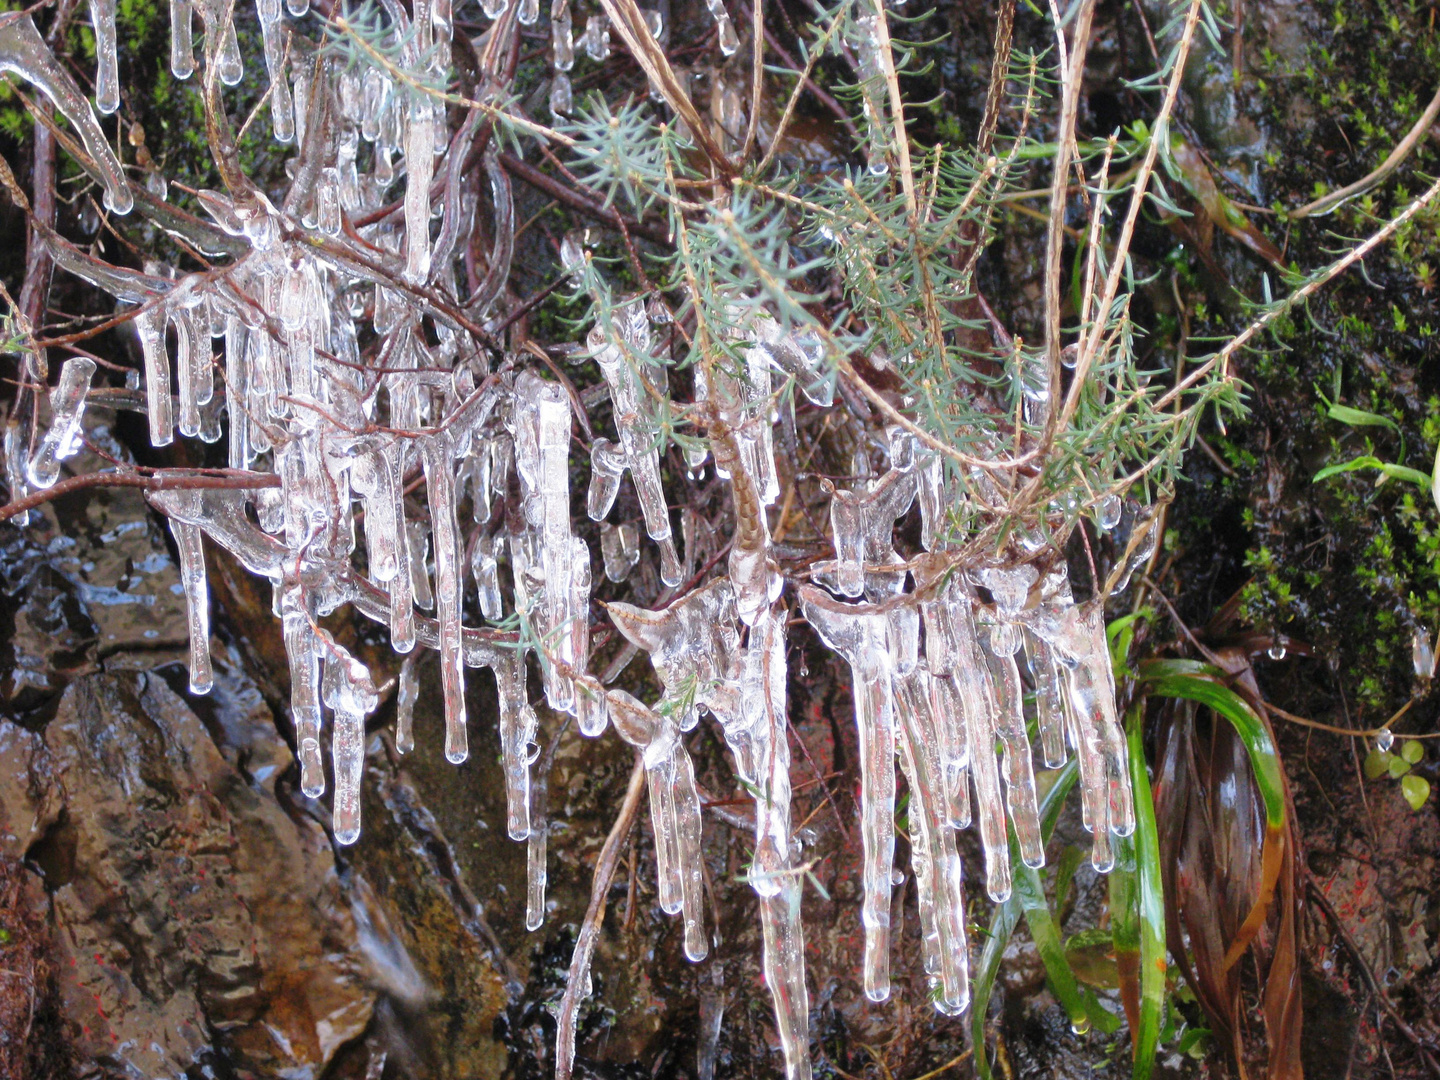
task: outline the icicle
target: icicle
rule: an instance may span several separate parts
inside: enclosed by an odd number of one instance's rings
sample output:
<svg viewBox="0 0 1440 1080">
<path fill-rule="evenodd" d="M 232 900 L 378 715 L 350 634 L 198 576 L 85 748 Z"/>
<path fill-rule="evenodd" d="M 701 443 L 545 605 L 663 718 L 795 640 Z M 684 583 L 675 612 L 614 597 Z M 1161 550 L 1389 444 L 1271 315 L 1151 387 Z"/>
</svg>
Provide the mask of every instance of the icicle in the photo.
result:
<svg viewBox="0 0 1440 1080">
<path fill-rule="evenodd" d="M 603 686 L 591 676 L 579 676 L 576 680 L 577 723 L 583 735 L 590 738 L 597 737 L 604 732 L 609 720 L 608 705 Z"/>
<path fill-rule="evenodd" d="M 172 74 L 178 79 L 188 79 L 195 68 L 192 31 L 192 14 L 193 6 L 190 0 L 170 0 L 171 44 L 171 57 L 170 62 Z"/>
<path fill-rule="evenodd" d="M 512 840 L 525 840 L 530 834 L 531 779 L 530 775 L 531 749 L 538 726 L 536 714 L 526 699 L 526 672 L 525 653 L 518 648 L 504 651 L 493 668 L 497 684 L 500 739 L 507 808 L 507 832 Z"/>
<path fill-rule="evenodd" d="M 509 0 L 481 0 L 482 9 L 487 18 L 494 20 L 500 18 L 508 8 L 509 4 Z"/>
<path fill-rule="evenodd" d="M 936 992 L 931 997 L 939 1011 L 957 1016 L 969 1003 L 968 949 L 965 928 L 965 906 L 961 861 L 956 848 L 954 831 L 949 828 L 945 782 L 940 754 L 941 741 L 932 708 L 931 677 L 923 662 L 909 675 L 897 681 L 897 716 L 900 721 L 899 760 L 910 787 L 909 815 L 912 861 L 919 899 L 925 969 Z"/>
<path fill-rule="evenodd" d="M 27 444 L 25 430 L 18 417 L 12 416 L 7 420 L 4 438 L 4 447 L 6 482 L 11 503 L 24 497 L 29 493 L 26 456 Z M 28 510 L 16 515 L 11 519 L 18 528 L 30 524 L 35 515 L 35 511 Z"/>
<path fill-rule="evenodd" d="M 336 841 L 343 845 L 353 844 L 359 838 L 361 821 L 361 804 L 360 793 L 364 762 L 365 716 L 378 706 L 378 697 L 368 669 L 326 634 L 321 640 L 325 649 L 323 690 L 325 704 L 333 710 L 332 759 L 335 782 L 332 825 Z"/>
<path fill-rule="evenodd" d="M 96 107 L 103 115 L 115 112 L 119 106 L 118 60 L 116 34 L 116 0 L 90 0 L 91 21 L 94 32 L 97 69 L 95 84 Z"/>
<path fill-rule="evenodd" d="M 897 563 L 901 561 L 893 548 L 893 523 L 910 509 L 917 489 L 915 472 L 892 469 L 880 479 L 857 491 L 832 490 L 831 517 L 836 556 L 835 562 L 818 565 L 815 570 L 823 584 L 844 596 L 857 597 L 867 592 L 866 564 Z"/>
<path fill-rule="evenodd" d="M 82 424 L 85 401 L 96 366 L 94 361 L 86 357 L 71 357 L 62 366 L 59 382 L 50 395 L 52 418 L 51 426 L 41 441 L 28 468 L 28 480 L 35 489 L 45 489 L 54 485 L 59 478 L 60 462 L 75 455 L 83 445 Z"/>
<path fill-rule="evenodd" d="M 661 702 L 674 717 L 682 731 L 690 730 L 698 720 L 697 707 L 708 706 L 710 689 L 731 673 L 739 650 L 734 591 L 728 578 L 718 578 L 661 611 L 651 611 L 616 601 L 606 606 L 612 622 L 628 641 L 647 651 L 665 692 Z"/>
<path fill-rule="evenodd" d="M 1140 536 L 1139 540 L 1126 556 L 1124 566 L 1111 594 L 1117 595 L 1126 589 L 1135 571 L 1149 563 L 1154 554 L 1162 523 L 1162 519 L 1157 507 L 1153 506 L 1137 517 L 1132 529 L 1132 536 Z"/>
<path fill-rule="evenodd" d="M 548 809 L 548 778 L 546 770 L 541 769 L 536 772 L 530 789 L 529 828 L 527 847 L 526 928 L 532 932 L 539 929 L 544 920 L 547 877 Z"/>
<path fill-rule="evenodd" d="M 325 780 L 320 754 L 319 646 L 311 613 L 307 609 L 301 586 L 292 584 L 284 587 L 280 599 L 284 641 L 289 661 L 292 699 L 291 716 L 295 726 L 303 794 L 316 799 L 325 792 Z"/>
<path fill-rule="evenodd" d="M 1433 677 L 1436 667 L 1436 660 L 1428 628 L 1416 625 L 1412 635 L 1412 662 L 1415 675 L 1419 678 L 1428 680 Z"/>
<path fill-rule="evenodd" d="M 414 710 L 419 697 L 418 654 L 412 653 L 403 660 L 397 679 L 396 716 L 395 744 L 397 751 L 403 754 L 414 750 L 413 727 Z"/>
<path fill-rule="evenodd" d="M 507 805 L 507 833 L 512 840 L 523 841 L 530 835 L 531 774 L 530 769 L 538 726 L 538 718 L 533 707 L 526 701 L 526 670 L 524 653 L 517 649 L 508 651 L 495 670 L 499 692 L 500 712 L 499 728 Z"/>
<path fill-rule="evenodd" d="M 1015 622 L 1037 577 L 1035 568 L 1027 564 L 1012 569 L 982 568 L 976 575 L 995 597 L 998 618 L 991 617 L 987 642 L 997 708 L 996 727 L 1004 747 L 1003 773 L 1006 784 L 1007 803 L 1023 862 L 1032 867 L 1043 865 L 1044 857 L 1030 749 L 1023 707 L 1023 692 L 1015 655 L 1021 646 L 1021 629 Z"/>
<path fill-rule="evenodd" d="M 475 543 L 472 559 L 472 572 L 475 577 L 482 614 L 487 620 L 498 621 L 503 617 L 503 610 L 498 571 L 498 557 L 505 541 L 503 534 L 498 532 L 482 533 Z"/>
<path fill-rule="evenodd" d="M 659 471 L 658 429 L 653 420 L 639 366 L 649 364 L 650 332 L 642 300 L 637 298 L 617 307 L 614 315 L 624 349 L 609 340 L 600 324 L 591 329 L 587 342 L 591 355 L 600 367 L 609 389 L 621 445 L 599 438 L 592 445 L 592 484 L 586 507 L 593 521 L 608 514 L 618 488 L 619 476 L 628 469 L 636 489 L 648 535 L 659 544 L 661 552 L 661 577 L 666 585 L 678 585 L 682 580 L 681 566 L 674 546 L 669 513 Z"/>
<path fill-rule="evenodd" d="M 428 100 L 420 95 L 413 95 L 409 104 L 404 146 L 407 169 L 404 205 L 406 256 L 403 278 L 408 284 L 424 285 L 430 274 L 430 186 L 433 178 L 435 133 L 433 111 Z"/>
<path fill-rule="evenodd" d="M 521 0 L 517 16 L 518 20 L 522 25 L 531 26 L 539 19 L 539 0 Z"/>
<path fill-rule="evenodd" d="M 613 582 L 623 582 L 638 563 L 640 554 L 638 531 L 635 526 L 628 523 L 616 526 L 608 522 L 601 522 L 601 545 L 606 577 Z"/>
<path fill-rule="evenodd" d="M 434 610 L 434 596 L 430 584 L 430 577 L 427 562 L 427 555 L 429 548 L 429 529 L 424 521 L 408 521 L 405 526 L 409 555 L 410 579 L 415 604 L 425 610 Z"/>
<path fill-rule="evenodd" d="M 226 395 L 229 424 L 229 438 L 227 449 L 229 467 L 236 470 L 247 469 L 253 457 L 249 436 L 250 422 L 243 406 L 248 394 L 247 343 L 248 333 L 242 321 L 237 316 L 231 315 L 225 318 L 225 342 L 227 391 Z"/>
<path fill-rule="evenodd" d="M 1035 689 L 1037 726 L 1040 737 L 1044 763 L 1047 768 L 1059 768 L 1065 764 L 1066 758 L 1064 743 L 1064 716 L 1059 674 L 1051 647 L 1032 630 L 1026 629 L 1024 636 L 1025 650 Z"/>
<path fill-rule="evenodd" d="M 128 214 L 133 206 L 133 198 L 121 166 L 87 101 L 69 74 L 56 60 L 27 12 L 10 12 L 0 26 L 0 74 L 12 73 L 31 83 L 47 97 L 78 133 L 86 151 L 103 178 L 105 189 L 104 201 L 107 208 L 118 216 Z"/>
<path fill-rule="evenodd" d="M 261 29 L 264 58 L 269 81 L 272 128 L 275 139 L 282 144 L 291 143 L 295 134 L 294 116 L 295 110 L 289 82 L 286 75 L 286 57 L 280 0 L 257 0 L 257 13 Z"/>
<path fill-rule="evenodd" d="M 690 961 L 702 961 L 709 951 L 703 924 L 703 895 L 700 805 L 691 760 L 672 721 L 656 713 L 622 690 L 612 690 L 607 693 L 610 714 L 622 739 L 642 749 L 649 787 L 651 816 L 656 848 L 659 900 L 661 908 L 669 914 L 683 913 L 685 952 Z"/>
<path fill-rule="evenodd" d="M 200 426 L 197 369 L 200 365 L 201 345 L 190 307 L 186 303 L 187 298 L 176 297 L 179 302 L 166 306 L 166 313 L 176 332 L 177 351 L 176 356 L 176 370 L 178 385 L 179 429 L 183 436 L 198 437 Z M 208 374 L 208 349 L 206 349 L 205 368 Z"/>
<path fill-rule="evenodd" d="M 556 72 L 567 72 L 572 69 L 574 60 L 572 18 L 568 0 L 552 0 L 551 15 L 553 63 Z"/>
<path fill-rule="evenodd" d="M 435 563 L 435 604 L 439 625 L 442 684 L 446 728 L 445 753 L 448 760 L 458 765 L 468 756 L 461 633 L 463 571 L 456 511 L 454 437 L 448 429 L 442 429 L 420 441 L 428 494 Z"/>
<path fill-rule="evenodd" d="M 725 8 L 723 0 L 706 0 L 708 9 L 717 26 L 718 34 L 718 44 L 723 55 L 728 57 L 734 54 L 740 45 L 731 20 Z"/>
<path fill-rule="evenodd" d="M 549 94 L 549 108 L 552 115 L 558 118 L 568 116 L 573 110 L 573 92 L 571 80 L 566 72 L 557 70 L 552 78 Z"/>
<path fill-rule="evenodd" d="M 208 694 L 214 685 L 209 640 L 209 600 L 201 528 L 172 518 L 169 524 L 179 555 L 181 581 L 187 603 L 190 656 L 190 690 L 197 694 Z M 180 498 L 188 496 L 194 512 L 199 512 L 199 491 L 187 491 Z"/>
<path fill-rule="evenodd" d="M 884 77 L 879 53 L 880 45 L 878 22 L 882 15 L 872 12 L 856 15 L 855 22 L 858 34 L 856 49 L 861 85 L 862 109 L 867 127 L 867 148 L 868 168 L 873 175 L 885 175 L 889 169 L 887 157 L 890 147 L 890 140 L 885 113 L 879 99 Z"/>
<path fill-rule="evenodd" d="M 1108 831 L 1124 837 L 1133 831 L 1135 824 L 1125 739 L 1117 713 L 1112 669 L 1104 632 L 1104 614 L 1101 606 L 1093 604 L 1076 610 L 1065 639 L 1057 644 L 1065 669 L 1066 686 L 1072 710 L 1080 768 L 1083 802 L 1089 805 L 1094 847 L 1091 860 L 1098 872 L 1106 872 L 1114 862 Z"/>
<path fill-rule="evenodd" d="M 588 58 L 595 62 L 602 62 L 608 58 L 610 49 L 609 19 L 603 14 L 594 14 L 588 19 L 584 36 L 584 45 Z"/>
<path fill-rule="evenodd" d="M 863 892 L 862 921 L 865 930 L 864 987 L 870 1001 L 885 1001 L 889 996 L 889 950 L 891 879 L 894 851 L 895 753 L 893 667 L 887 639 L 888 621 L 882 608 L 869 604 L 848 605 L 835 601 L 819 589 L 808 585 L 800 587 L 800 603 L 806 619 L 830 648 L 841 654 L 851 665 L 854 706 L 860 745 L 862 801 Z"/>
</svg>

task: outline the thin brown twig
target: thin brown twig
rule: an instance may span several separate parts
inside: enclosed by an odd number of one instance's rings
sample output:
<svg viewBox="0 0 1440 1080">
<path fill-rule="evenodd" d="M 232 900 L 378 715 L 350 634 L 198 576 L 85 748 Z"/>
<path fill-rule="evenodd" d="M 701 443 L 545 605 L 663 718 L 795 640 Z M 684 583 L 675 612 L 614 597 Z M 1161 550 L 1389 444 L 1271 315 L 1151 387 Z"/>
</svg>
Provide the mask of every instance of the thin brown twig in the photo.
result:
<svg viewBox="0 0 1440 1080">
<path fill-rule="evenodd" d="M 593 876 L 590 900 L 576 943 L 568 973 L 566 988 L 557 1018 L 556 1080 L 569 1080 L 573 1070 L 577 1014 L 584 986 L 589 982 L 588 973 L 595 944 L 604 915 L 608 893 L 624 842 L 637 815 L 645 783 L 643 756 L 637 751 L 625 798 L 619 814 L 602 847 Z"/>
<path fill-rule="evenodd" d="M 206 475 L 183 470 L 164 470 L 149 476 L 121 472 L 88 474 L 72 477 L 0 507 L 0 523 L 63 496 L 77 491 L 95 488 L 131 487 L 151 491 L 213 488 L 250 489 L 282 486 L 279 474 L 243 473 Z"/>
<path fill-rule="evenodd" d="M 1440 116 L 1440 88 L 1423 113 L 1403 139 L 1377 168 L 1361 179 L 1286 214 L 1291 221 L 1328 212 L 1347 200 L 1376 186 L 1397 169 L 1423 139 Z"/>
</svg>

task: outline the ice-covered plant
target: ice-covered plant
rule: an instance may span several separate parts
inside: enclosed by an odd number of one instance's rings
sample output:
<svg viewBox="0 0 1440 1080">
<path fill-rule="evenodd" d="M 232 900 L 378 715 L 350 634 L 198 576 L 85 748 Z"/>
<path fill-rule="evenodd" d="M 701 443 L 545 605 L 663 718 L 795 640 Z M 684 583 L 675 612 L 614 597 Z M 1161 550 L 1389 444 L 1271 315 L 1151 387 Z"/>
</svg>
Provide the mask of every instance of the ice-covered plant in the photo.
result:
<svg viewBox="0 0 1440 1080">
<path fill-rule="evenodd" d="M 749 62 L 678 66 L 666 17 L 631 0 L 599 0 L 577 43 L 595 61 L 617 40 L 635 64 L 623 85 L 577 102 L 571 80 L 577 44 L 572 0 L 482 0 L 488 28 L 471 41 L 448 0 L 386 0 L 362 9 L 256 0 L 263 58 L 242 57 L 228 0 L 171 0 L 170 70 L 202 99 L 206 141 L 223 188 L 178 195 L 120 162 L 85 97 L 26 11 L 0 15 L 0 69 L 53 105 L 79 142 L 29 95 L 39 146 L 59 144 L 101 187 L 109 215 L 138 214 L 158 227 L 143 257 L 107 262 L 54 231 L 53 176 L 37 166 L 33 202 L 6 167 L 0 180 L 31 222 L 27 291 L 11 307 L 6 336 L 22 368 L 4 439 L 13 523 L 57 492 L 106 483 L 139 486 L 173 530 L 190 611 L 192 691 L 211 688 L 205 546 L 215 543 L 272 584 L 288 658 L 302 790 L 323 794 L 327 715 L 338 842 L 359 838 L 364 719 L 380 702 L 373 676 L 318 621 L 345 604 L 385 626 L 399 655 L 396 748 L 411 749 L 417 646 L 439 652 L 448 759 L 467 758 L 466 669 L 490 667 L 497 682 L 509 836 L 529 844 L 528 927 L 544 919 L 545 829 L 531 775 L 538 721 L 528 691 L 532 660 L 546 703 L 596 738 L 609 726 L 640 752 L 628 809 L 647 780 L 662 908 L 684 916 L 686 954 L 704 957 L 700 802 L 684 735 L 706 716 L 719 725 L 756 810 L 750 881 L 760 899 L 767 979 L 791 1080 L 810 1075 L 800 898 L 804 875 L 790 814 L 786 638 L 794 612 L 851 668 L 862 769 L 864 988 L 876 1002 L 887 997 L 897 758 L 910 788 L 908 824 L 935 1007 L 956 1014 L 969 1003 L 969 949 L 956 830 L 977 823 L 991 898 L 1011 894 L 1010 828 L 1026 867 L 1044 862 L 1030 735 L 1050 768 L 1075 753 L 1094 867 L 1106 871 L 1136 819 L 1104 628 L 1104 601 L 1153 555 L 1160 503 L 1205 410 L 1238 407 L 1230 359 L 1273 319 L 1392 234 L 1436 189 L 1370 239 L 1259 312 L 1250 328 L 1170 382 L 1138 365 L 1130 245 L 1147 199 L 1171 211 L 1159 174 L 1190 43 L 1215 25 L 1201 0 L 1178 5 L 1154 79 L 1158 115 L 1139 133 L 1080 145 L 1074 132 L 1095 0 L 1054 9 L 1054 49 L 1042 57 L 1012 51 L 1015 0 L 999 0 L 989 103 L 966 145 L 914 146 L 906 130 L 905 71 L 916 50 L 890 38 L 904 24 L 878 0 L 816 5 L 792 88 L 769 105 L 761 2 L 741 34 L 721 0 L 706 0 L 719 59 L 749 47 Z M 1040 341 L 1012 336 L 976 290 L 975 275 L 1004 201 L 1037 159 L 1051 170 Z M 530 340 L 519 327 L 538 302 L 510 295 L 517 175 L 598 224 L 563 236 L 556 284 L 584 307 L 580 341 Z M 48 261 L 113 296 L 139 336 L 144 371 L 101 395 L 95 361 L 40 326 Z M 118 469 L 59 479 L 83 441 L 83 408 L 95 395 L 146 412 L 153 447 L 182 436 L 227 446 L 226 469 Z M 822 57 L 850 64 L 858 167 L 804 172 L 782 164 L 784 135 Z M 642 528 L 657 550 L 663 593 L 641 589 L 604 612 L 629 645 L 648 652 L 664 694 L 642 703 L 591 666 L 593 559 L 616 584 L 638 577 Z M 265 66 L 270 129 L 290 155 L 282 178 L 247 173 L 226 94 L 251 61 Z M 1064 553 L 1079 521 L 1129 537 L 1112 574 L 1075 602 Z M 580 935 L 559 1026 L 558 1073 L 567 1076 L 597 922 L 595 903 Z M 98 111 L 119 107 L 114 0 L 92 0 Z M 521 31 L 549 17 L 549 68 L 528 98 L 515 96 Z M 1067 220 L 1084 227 L 1071 298 L 1060 289 Z M 677 506 L 674 493 L 685 469 L 725 485 Z M 611 521 L 627 474 L 642 520 Z M 918 505 L 918 545 L 899 542 L 896 527 Z M 71 348 L 47 397 L 48 355 Z M 588 521 L 571 515 L 572 484 L 584 486 Z M 828 502 L 828 525 L 795 522 Z"/>
</svg>

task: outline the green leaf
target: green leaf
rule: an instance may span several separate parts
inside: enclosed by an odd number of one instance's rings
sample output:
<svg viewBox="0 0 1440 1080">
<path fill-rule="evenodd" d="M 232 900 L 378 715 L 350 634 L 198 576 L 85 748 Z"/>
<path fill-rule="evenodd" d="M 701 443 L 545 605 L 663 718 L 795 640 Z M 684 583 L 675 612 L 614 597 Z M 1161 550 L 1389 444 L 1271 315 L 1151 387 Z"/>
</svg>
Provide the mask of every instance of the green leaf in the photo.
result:
<svg viewBox="0 0 1440 1080">
<path fill-rule="evenodd" d="M 1132 1037 L 1134 1048 L 1133 1080 L 1148 1080 L 1153 1071 L 1158 1047 L 1167 972 L 1164 900 L 1157 824 L 1142 742 L 1143 703 L 1133 708 L 1127 723 L 1127 738 L 1136 816 L 1136 830 L 1131 838 L 1135 851 L 1140 937 L 1140 1028 Z"/>
<path fill-rule="evenodd" d="M 1393 778 L 1398 779 L 1408 773 L 1411 767 L 1403 758 L 1392 754 L 1389 758 L 1387 769 L 1388 774 Z"/>
<path fill-rule="evenodd" d="M 1403 742 L 1400 753 L 1403 759 L 1411 765 L 1417 764 L 1424 758 L 1424 747 L 1420 741 L 1412 739 Z"/>
<path fill-rule="evenodd" d="M 1432 498 L 1439 510 L 1440 508 L 1440 445 L 1437 445 L 1435 464 L 1433 468 L 1430 483 Z"/>
<path fill-rule="evenodd" d="M 1224 962 L 1226 968 L 1230 967 L 1248 947 L 1263 923 L 1281 871 L 1286 823 L 1284 775 L 1277 749 L 1268 726 L 1241 697 L 1224 682 L 1224 672 L 1192 661 L 1152 660 L 1141 664 L 1140 677 L 1149 682 L 1152 694 L 1197 701 L 1229 720 L 1246 749 L 1253 776 L 1266 810 L 1266 831 L 1262 851 L 1262 875 L 1256 902 L 1232 940 Z"/>
<path fill-rule="evenodd" d="M 1149 606 L 1111 621 L 1106 627 L 1106 636 L 1113 666 L 1118 674 L 1126 670 L 1129 648 L 1134 636 L 1134 627 L 1137 621 L 1151 618 L 1154 614 Z"/>
<path fill-rule="evenodd" d="M 1374 426 L 1381 426 L 1389 428 L 1399 434 L 1401 429 L 1393 420 L 1378 414 L 1356 409 L 1336 403 L 1327 402 L 1327 417 L 1355 427 Z"/>
<path fill-rule="evenodd" d="M 1324 467 L 1312 477 L 1312 482 L 1318 482 L 1338 474 L 1365 469 L 1374 469 L 1380 471 L 1385 477 L 1414 483 L 1424 488 L 1430 488 L 1434 495 L 1434 486 L 1433 477 L 1414 469 L 1382 461 L 1372 455 L 1362 455 L 1348 462 Z M 1437 496 L 1437 505 L 1440 505 L 1440 496 Z"/>
<path fill-rule="evenodd" d="M 1068 959 L 1063 942 L 1046 898 L 1038 872 L 1021 861 L 1018 846 L 1012 828 L 1010 834 L 1011 859 L 1013 867 L 1013 898 L 1018 900 L 1032 938 L 1044 964 L 1051 990 L 1068 1015 L 1073 1030 L 1081 1034 L 1091 1026 L 1085 1002 Z"/>
<path fill-rule="evenodd" d="M 1367 778 L 1372 781 L 1377 780 L 1388 772 L 1390 761 L 1393 755 L 1385 751 L 1371 750 L 1367 755 L 1363 764 L 1363 770 Z"/>
<path fill-rule="evenodd" d="M 1425 778 L 1413 775 L 1408 775 L 1402 778 L 1400 785 L 1402 793 L 1412 809 L 1418 812 L 1430 797 L 1430 784 Z"/>
</svg>

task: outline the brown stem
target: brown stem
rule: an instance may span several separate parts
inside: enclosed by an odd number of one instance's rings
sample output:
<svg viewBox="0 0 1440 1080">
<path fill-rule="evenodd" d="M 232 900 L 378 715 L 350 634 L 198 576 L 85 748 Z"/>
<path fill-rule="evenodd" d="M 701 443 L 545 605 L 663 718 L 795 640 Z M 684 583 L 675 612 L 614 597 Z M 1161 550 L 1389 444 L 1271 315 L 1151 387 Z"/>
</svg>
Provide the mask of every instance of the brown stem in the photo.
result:
<svg viewBox="0 0 1440 1080">
<path fill-rule="evenodd" d="M 164 471 L 148 477 L 133 473 L 95 473 L 72 477 L 0 507 L 0 523 L 74 491 L 98 488 L 130 487 L 151 491 L 167 490 L 220 488 L 229 489 L 252 489 L 282 486 L 279 475 L 254 473 L 204 474 Z"/>
<path fill-rule="evenodd" d="M 528 163 L 507 153 L 501 153 L 499 159 L 504 168 L 519 180 L 601 223 L 617 228 L 627 228 L 631 232 L 657 243 L 669 244 L 669 237 L 663 230 L 640 222 L 626 221 L 614 208 L 608 208 L 571 189 Z"/>
<path fill-rule="evenodd" d="M 619 815 L 605 841 L 596 864 L 589 904 L 576 943 L 558 1016 L 557 1041 L 556 1080 L 569 1080 L 573 1069 L 577 1014 L 595 943 L 605 911 L 607 895 L 617 867 L 623 843 L 636 817 L 645 787 L 645 772 L 642 755 L 637 752 L 625 799 Z"/>
</svg>

